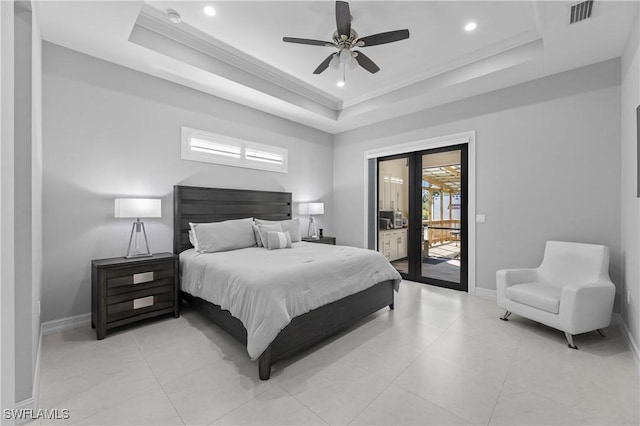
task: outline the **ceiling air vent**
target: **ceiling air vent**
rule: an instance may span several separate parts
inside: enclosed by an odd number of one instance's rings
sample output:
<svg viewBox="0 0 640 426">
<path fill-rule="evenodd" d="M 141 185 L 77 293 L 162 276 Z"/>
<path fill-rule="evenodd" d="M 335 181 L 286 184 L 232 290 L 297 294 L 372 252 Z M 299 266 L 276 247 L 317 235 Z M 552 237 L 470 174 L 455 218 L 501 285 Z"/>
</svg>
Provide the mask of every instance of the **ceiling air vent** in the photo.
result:
<svg viewBox="0 0 640 426">
<path fill-rule="evenodd" d="M 571 5 L 570 10 L 570 20 L 569 24 L 573 24 L 589 19 L 592 15 L 594 3 L 594 0 L 587 0 Z"/>
</svg>

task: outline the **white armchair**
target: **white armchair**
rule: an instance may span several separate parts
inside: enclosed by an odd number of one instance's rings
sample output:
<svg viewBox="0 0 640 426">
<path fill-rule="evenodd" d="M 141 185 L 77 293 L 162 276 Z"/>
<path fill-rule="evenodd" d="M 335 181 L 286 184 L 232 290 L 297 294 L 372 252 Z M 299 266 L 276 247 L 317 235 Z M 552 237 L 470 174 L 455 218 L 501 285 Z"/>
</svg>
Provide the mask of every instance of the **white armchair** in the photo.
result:
<svg viewBox="0 0 640 426">
<path fill-rule="evenodd" d="M 615 294 L 615 287 L 608 275 L 609 259 L 609 248 L 605 246 L 569 242 L 547 241 L 542 263 L 538 268 L 526 269 L 510 269 L 500 270 L 496 272 L 497 298 L 497 305 L 507 310 L 501 319 L 507 321 L 512 312 L 565 332 L 569 348 L 577 349 L 573 342 L 573 335 L 596 330 L 602 335 L 602 329 L 610 325 Z"/>
</svg>

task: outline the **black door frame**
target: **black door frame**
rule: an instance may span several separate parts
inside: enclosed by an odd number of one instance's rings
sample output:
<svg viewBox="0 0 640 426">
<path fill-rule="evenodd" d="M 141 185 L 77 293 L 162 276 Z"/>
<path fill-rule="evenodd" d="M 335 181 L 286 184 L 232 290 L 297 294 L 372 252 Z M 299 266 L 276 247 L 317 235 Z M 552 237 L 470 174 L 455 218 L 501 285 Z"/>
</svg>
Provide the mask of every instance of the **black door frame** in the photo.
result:
<svg viewBox="0 0 640 426">
<path fill-rule="evenodd" d="M 407 158 L 409 167 L 409 230 L 407 237 L 408 273 L 400 273 L 403 279 L 468 292 L 468 158 L 469 143 L 464 143 L 381 157 L 378 157 L 376 163 L 376 176 L 379 176 L 379 165 L 381 161 Z M 460 276 L 460 283 L 451 282 L 422 276 L 422 171 L 422 156 L 442 152 L 455 151 L 461 150 L 461 207 L 460 244 L 461 248 L 460 259 L 461 263 Z M 379 219 L 379 177 L 376 183 L 377 190 L 376 209 L 376 225 Z M 378 247 L 380 238 L 376 238 Z"/>
</svg>

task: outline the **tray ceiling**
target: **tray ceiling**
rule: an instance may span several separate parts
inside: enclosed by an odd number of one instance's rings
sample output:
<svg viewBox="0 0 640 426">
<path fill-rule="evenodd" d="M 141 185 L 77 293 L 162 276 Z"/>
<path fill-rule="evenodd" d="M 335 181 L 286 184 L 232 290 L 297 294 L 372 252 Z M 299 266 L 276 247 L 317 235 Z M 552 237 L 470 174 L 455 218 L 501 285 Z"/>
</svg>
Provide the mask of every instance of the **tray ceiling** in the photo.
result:
<svg viewBox="0 0 640 426">
<path fill-rule="evenodd" d="M 575 2 L 487 1 L 350 1 L 353 28 L 362 36 L 393 30 L 407 28 L 412 36 L 407 40 L 361 49 L 382 69 L 373 75 L 361 68 L 346 70 L 346 85 L 340 89 L 336 84 L 343 73 L 330 68 L 318 76 L 311 73 L 335 48 L 283 43 L 282 36 L 329 40 L 335 30 L 334 1 L 235 1 L 65 2 L 47 1 L 36 4 L 36 15 L 40 19 L 43 38 L 51 42 L 333 133 L 344 131 L 404 114 L 620 56 L 638 7 L 637 2 L 596 2 L 593 18 L 568 26 L 568 7 Z M 178 11 L 183 21 L 171 24 L 166 13 L 169 8 Z M 216 9 L 216 16 L 207 16 L 202 10 L 209 4 Z M 475 31 L 466 32 L 463 27 L 469 22 L 478 23 Z"/>
</svg>

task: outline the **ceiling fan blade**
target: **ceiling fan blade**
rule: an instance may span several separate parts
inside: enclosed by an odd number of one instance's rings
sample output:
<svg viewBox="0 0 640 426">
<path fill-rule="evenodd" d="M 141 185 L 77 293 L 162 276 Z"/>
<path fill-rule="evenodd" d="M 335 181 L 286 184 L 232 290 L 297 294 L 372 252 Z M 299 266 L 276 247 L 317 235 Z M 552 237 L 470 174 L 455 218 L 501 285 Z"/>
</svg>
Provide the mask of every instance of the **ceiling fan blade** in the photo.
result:
<svg viewBox="0 0 640 426">
<path fill-rule="evenodd" d="M 348 2 L 342 1 L 336 1 L 336 21 L 337 31 L 339 36 L 344 35 L 348 38 L 351 33 L 351 17 L 350 8 Z"/>
<path fill-rule="evenodd" d="M 404 30 L 399 30 L 381 33 L 368 36 L 360 38 L 357 43 L 357 46 L 361 47 L 365 47 L 389 43 L 407 39 L 409 38 L 409 29 L 402 29 Z"/>
<path fill-rule="evenodd" d="M 283 37 L 283 41 L 285 42 L 301 44 L 309 45 L 322 46 L 334 47 L 335 46 L 333 42 L 317 40 L 309 39 L 298 38 L 288 37 Z"/>
<path fill-rule="evenodd" d="M 333 58 L 337 53 L 333 53 L 326 58 L 314 71 L 313 74 L 319 74 L 323 72 L 323 71 L 327 69 L 330 63 Z"/>
<path fill-rule="evenodd" d="M 378 72 L 380 69 L 372 60 L 361 52 L 359 51 L 355 51 L 356 55 L 355 58 L 359 65 L 361 66 L 372 74 Z"/>
</svg>

